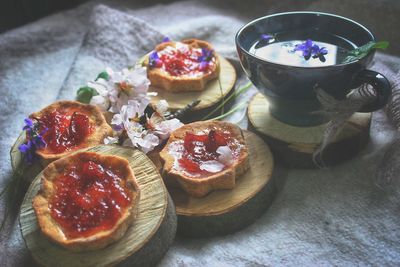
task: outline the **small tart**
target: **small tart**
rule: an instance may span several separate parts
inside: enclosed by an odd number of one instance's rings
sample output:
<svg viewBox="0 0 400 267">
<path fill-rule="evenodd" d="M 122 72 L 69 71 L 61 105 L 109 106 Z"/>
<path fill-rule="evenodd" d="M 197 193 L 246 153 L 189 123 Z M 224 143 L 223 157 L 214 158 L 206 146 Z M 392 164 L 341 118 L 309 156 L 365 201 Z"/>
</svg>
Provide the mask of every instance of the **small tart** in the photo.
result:
<svg viewBox="0 0 400 267">
<path fill-rule="evenodd" d="M 112 129 L 106 121 L 102 113 L 96 106 L 80 103 L 76 101 L 58 101 L 46 107 L 38 112 L 32 113 L 29 117 L 39 122 L 40 126 L 40 132 L 44 131 L 43 138 L 46 143 L 46 147 L 36 150 L 36 153 L 45 160 L 54 160 L 63 157 L 76 150 L 96 145 L 101 144 L 106 136 L 112 135 Z"/>
<path fill-rule="evenodd" d="M 120 157 L 89 152 L 79 152 L 53 162 L 44 169 L 41 181 L 41 188 L 33 200 L 33 207 L 42 233 L 51 240 L 67 249 L 79 252 L 84 251 L 100 249 L 118 240 L 122 237 L 137 215 L 137 209 L 140 197 L 140 190 L 128 161 Z"/>
<path fill-rule="evenodd" d="M 171 185 L 175 182 L 185 191 L 189 194 L 196 197 L 201 197 L 216 189 L 232 189 L 235 185 L 235 180 L 249 168 L 248 152 L 242 131 L 237 125 L 226 122 L 211 121 L 213 122 L 197 122 L 185 125 L 174 131 L 171 135 L 166 145 L 160 153 L 160 157 L 163 163 L 163 175 L 166 179 L 166 183 Z"/>
<path fill-rule="evenodd" d="M 164 42 L 155 47 L 155 51 L 159 58 L 156 65 L 150 63 L 150 53 L 145 59 L 143 64 L 147 67 L 147 73 L 152 86 L 159 87 L 171 92 L 180 92 L 201 91 L 205 89 L 208 82 L 218 77 L 220 70 L 220 63 L 218 57 L 209 43 L 205 41 L 194 39 L 188 39 L 181 42 Z M 210 52 L 210 57 L 203 64 L 200 59 L 202 55 L 202 51 L 206 51 Z"/>
</svg>

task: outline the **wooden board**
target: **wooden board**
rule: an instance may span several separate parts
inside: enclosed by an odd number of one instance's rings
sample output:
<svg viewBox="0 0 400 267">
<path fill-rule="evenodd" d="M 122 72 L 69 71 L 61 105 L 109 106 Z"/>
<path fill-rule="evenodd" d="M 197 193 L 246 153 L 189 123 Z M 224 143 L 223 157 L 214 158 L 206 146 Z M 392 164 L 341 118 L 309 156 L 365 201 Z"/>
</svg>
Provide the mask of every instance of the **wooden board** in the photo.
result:
<svg viewBox="0 0 400 267">
<path fill-rule="evenodd" d="M 129 160 L 141 190 L 141 196 L 138 209 L 138 216 L 121 239 L 107 247 L 98 251 L 75 253 L 67 250 L 51 242 L 42 235 L 38 226 L 31 202 L 39 189 L 42 172 L 36 177 L 29 188 L 21 206 L 20 217 L 20 225 L 23 238 L 35 262 L 42 266 L 112 266 L 118 264 L 130 266 L 151 266 L 156 264 L 166 252 L 174 240 L 176 229 L 176 216 L 174 207 L 160 176 L 154 165 L 145 154 L 135 149 L 116 146 L 100 145 L 87 150 L 91 151 L 120 156 Z"/>
<path fill-rule="evenodd" d="M 288 125 L 274 118 L 269 111 L 269 104 L 267 100 L 262 94 L 257 93 L 249 103 L 248 111 L 249 127 L 254 131 L 262 135 L 271 147 L 279 160 L 292 167 L 307 168 L 317 167 L 312 160 L 312 155 L 322 141 L 324 131 L 325 131 L 326 124 L 310 127 L 300 127 Z M 345 124 L 343 128 L 337 135 L 334 141 L 326 149 L 323 154 L 323 159 L 326 164 L 331 165 L 348 159 L 355 155 L 367 142 L 369 137 L 369 129 L 371 118 L 371 113 L 355 113 Z"/>
<path fill-rule="evenodd" d="M 178 215 L 178 233 L 186 236 L 199 237 L 212 236 L 230 233 L 237 231 L 254 222 L 257 218 L 262 215 L 271 203 L 275 192 L 275 187 L 272 177 L 273 168 L 274 164 L 272 155 L 270 150 L 263 140 L 253 133 L 246 131 L 243 133 L 249 149 L 250 161 L 250 169 L 242 176 L 236 180 L 235 188 L 231 190 L 220 190 L 214 191 L 202 198 L 191 197 L 182 190 L 175 187 L 168 188 L 176 207 L 176 211 Z"/>
<path fill-rule="evenodd" d="M 153 96 L 151 99 L 151 104 L 156 104 L 159 100 L 164 99 L 168 101 L 171 111 L 175 111 L 183 108 L 194 100 L 202 100 L 193 110 L 203 110 L 209 108 L 213 106 L 219 102 L 230 93 L 233 88 L 236 81 L 236 73 L 235 69 L 231 63 L 224 58 L 220 56 L 221 67 L 221 71 L 219 77 L 219 82 L 217 78 L 213 80 L 208 83 L 205 90 L 200 92 L 173 93 L 165 91 L 163 89 L 150 86 L 149 92 L 157 92 L 157 96 Z M 220 81 L 221 87 L 219 84 Z"/>
</svg>

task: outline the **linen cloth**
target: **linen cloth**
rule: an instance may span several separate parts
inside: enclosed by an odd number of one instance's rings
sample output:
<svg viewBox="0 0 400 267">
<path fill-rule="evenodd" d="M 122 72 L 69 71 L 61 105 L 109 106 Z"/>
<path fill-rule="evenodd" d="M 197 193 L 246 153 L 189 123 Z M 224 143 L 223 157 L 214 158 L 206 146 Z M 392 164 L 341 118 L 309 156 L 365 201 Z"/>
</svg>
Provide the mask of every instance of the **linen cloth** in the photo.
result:
<svg viewBox="0 0 400 267">
<path fill-rule="evenodd" d="M 10 161 L 8 151 L 22 129 L 23 118 L 57 99 L 72 99 L 77 88 L 93 78 L 106 66 L 118 68 L 129 64 L 149 49 L 165 35 L 176 40 L 192 37 L 209 40 L 220 54 L 235 60 L 234 34 L 246 22 L 258 16 L 291 9 L 330 9 L 348 16 L 345 1 L 336 7 L 326 1 L 307 1 L 293 5 L 294 1 L 281 1 L 277 4 L 270 1 L 257 1 L 246 3 L 239 1 L 186 1 L 162 4 L 140 2 L 132 3 L 110 1 L 105 3 L 121 11 L 116 11 L 106 7 L 98 7 L 96 2 L 91 2 L 74 9 L 53 15 L 28 25 L 0 35 L 0 90 L 2 97 L 0 104 L 0 123 L 2 135 L 0 142 L 1 189 L 11 174 Z M 275 176 L 279 191 L 272 205 L 266 213 L 252 225 L 234 234 L 221 237 L 197 239 L 185 239 L 178 237 L 159 266 L 291 266 L 369 265 L 390 266 L 400 265 L 400 222 L 399 217 L 400 197 L 396 190 L 389 192 L 380 190 L 374 183 L 376 168 L 385 150 L 390 144 L 396 133 L 382 112 L 376 112 L 373 117 L 370 143 L 356 158 L 333 168 L 321 170 L 287 170 L 277 165 Z M 2 266 L 31 266 L 31 259 L 22 239 L 17 221 L 13 221 L 0 236 L 0 257 Z M 390 74 L 399 69 L 399 57 L 378 54 L 373 70 L 385 70 Z M 141 39 L 125 25 L 113 20 L 113 16 L 142 25 L 138 32 L 153 37 Z M 101 33 L 102 22 L 116 22 L 116 34 L 122 32 L 124 36 L 107 39 L 105 33 L 113 32 L 114 27 L 105 28 Z M 113 47 L 123 43 L 124 49 L 115 51 L 115 60 L 108 61 L 110 55 L 104 47 Z M 126 36 L 143 41 L 141 45 L 126 46 L 123 42 Z M 383 24 L 389 24 L 393 18 L 390 12 Z M 247 99 L 256 91 L 253 87 L 243 98 Z M 242 120 L 239 125 L 246 127 L 246 120 Z M 105 43 L 97 43 L 93 41 L 109 40 Z M 364 4 L 360 1 L 355 1 L 359 6 Z M 0 205 L 0 213 L 3 206 L 3 201 Z"/>
</svg>

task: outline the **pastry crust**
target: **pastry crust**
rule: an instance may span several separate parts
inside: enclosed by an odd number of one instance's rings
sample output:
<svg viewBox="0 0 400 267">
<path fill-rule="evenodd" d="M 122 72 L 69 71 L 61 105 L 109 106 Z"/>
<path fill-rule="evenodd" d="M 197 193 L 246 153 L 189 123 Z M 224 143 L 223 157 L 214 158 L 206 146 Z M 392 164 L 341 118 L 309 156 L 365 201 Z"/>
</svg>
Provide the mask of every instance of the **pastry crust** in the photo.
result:
<svg viewBox="0 0 400 267">
<path fill-rule="evenodd" d="M 196 122 L 189 124 L 183 126 L 173 132 L 164 148 L 160 153 L 160 157 L 163 164 L 163 176 L 166 180 L 166 183 L 170 185 L 177 184 L 185 191 L 189 194 L 196 197 L 202 197 L 209 193 L 210 191 L 218 189 L 233 189 L 235 185 L 235 180 L 247 171 L 249 167 L 249 161 L 248 152 L 242 131 L 239 127 L 231 123 L 216 121 L 209 121 L 205 122 Z M 175 141 L 184 139 L 187 132 L 196 133 L 206 130 L 212 130 L 210 129 L 228 131 L 232 134 L 230 135 L 237 140 L 241 147 L 239 155 L 234 161 L 232 165 L 218 173 L 212 174 L 206 177 L 198 178 L 186 175 L 180 171 L 173 168 L 175 158 L 169 152 L 169 145 Z"/>
<path fill-rule="evenodd" d="M 103 155 L 93 152 L 79 152 L 51 163 L 44 169 L 41 181 L 41 187 L 37 194 L 33 199 L 32 203 L 41 231 L 47 238 L 69 250 L 76 251 L 76 252 L 101 249 L 118 240 L 123 236 L 127 229 L 132 223 L 137 215 L 138 211 L 138 205 L 140 197 L 140 190 L 132 169 L 126 159 L 117 156 L 107 155 Z M 73 165 L 78 161 L 86 161 L 91 160 L 96 162 L 105 164 L 113 169 L 117 169 L 121 171 L 121 176 L 125 181 L 125 187 L 128 191 L 131 201 L 130 205 L 126 209 L 111 230 L 102 231 L 90 236 L 71 239 L 67 238 L 59 224 L 52 218 L 49 206 L 49 201 L 55 192 L 54 183 L 57 178 L 63 173 L 67 167 Z"/>
<path fill-rule="evenodd" d="M 220 63 L 218 55 L 214 51 L 213 56 L 215 58 L 215 63 L 210 71 L 200 76 L 193 77 L 185 76 L 172 76 L 167 72 L 159 68 L 153 68 L 149 66 L 149 55 L 147 55 L 143 63 L 143 65 L 147 67 L 147 71 L 148 77 L 151 82 L 151 85 L 157 87 L 165 89 L 166 91 L 175 93 L 180 92 L 202 91 L 206 88 L 206 84 L 210 81 L 218 77 L 220 72 Z M 188 45 L 192 48 L 205 48 L 209 50 L 213 50 L 213 48 L 208 42 L 196 39 L 187 39 L 180 42 Z M 155 51 L 161 51 L 168 46 L 175 46 L 177 42 L 164 42 L 155 47 Z"/>
<path fill-rule="evenodd" d="M 111 127 L 106 121 L 104 116 L 98 107 L 93 105 L 85 104 L 75 101 L 58 101 L 46 107 L 38 112 L 33 113 L 28 117 L 32 118 L 39 118 L 46 114 L 55 110 L 64 109 L 72 109 L 77 110 L 83 113 L 89 117 L 90 124 L 94 127 L 94 131 L 88 135 L 84 141 L 80 144 L 72 149 L 65 151 L 61 153 L 55 153 L 50 151 L 45 148 L 36 150 L 36 153 L 46 162 L 50 162 L 57 159 L 61 158 L 79 149 L 85 148 L 97 145 L 102 144 L 105 137 L 112 135 L 113 132 Z"/>
</svg>

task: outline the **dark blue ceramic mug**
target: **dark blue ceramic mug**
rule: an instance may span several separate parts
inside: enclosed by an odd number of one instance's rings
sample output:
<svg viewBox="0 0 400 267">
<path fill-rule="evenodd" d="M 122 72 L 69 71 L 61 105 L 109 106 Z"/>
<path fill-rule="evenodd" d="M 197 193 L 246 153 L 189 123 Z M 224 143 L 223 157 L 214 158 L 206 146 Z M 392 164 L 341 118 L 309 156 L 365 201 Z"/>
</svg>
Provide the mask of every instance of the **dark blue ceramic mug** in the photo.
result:
<svg viewBox="0 0 400 267">
<path fill-rule="evenodd" d="M 306 39 L 318 33 L 328 34 L 348 41 L 356 47 L 362 46 L 375 39 L 374 35 L 366 28 L 353 20 L 335 15 L 316 12 L 288 12 L 262 17 L 247 24 L 240 29 L 236 36 L 236 46 L 243 69 L 249 78 L 259 91 L 266 96 L 269 101 L 271 115 L 279 120 L 290 125 L 303 126 L 320 125 L 328 120 L 314 111 L 321 111 L 322 107 L 316 96 L 315 87 L 317 85 L 329 94 L 339 100 L 345 99 L 350 90 L 358 87 L 365 83 L 372 85 L 377 93 L 377 97 L 375 101 L 363 107 L 359 112 L 371 112 L 382 108 L 387 102 L 391 94 L 391 88 L 389 82 L 382 74 L 366 69 L 373 57 L 374 51 L 363 58 L 346 63 L 340 63 L 331 65 L 314 67 L 305 67 L 273 62 L 252 54 L 251 49 L 262 34 L 278 34 L 284 32 L 300 33 L 295 37 Z"/>
</svg>

